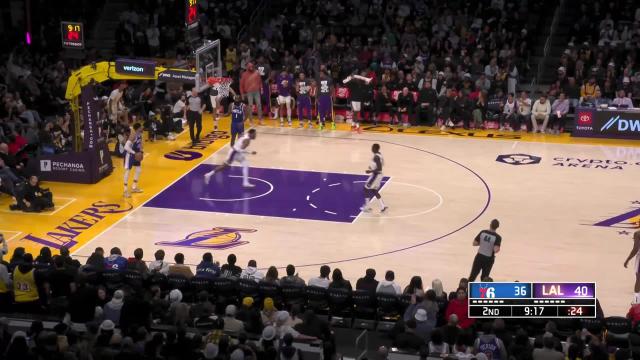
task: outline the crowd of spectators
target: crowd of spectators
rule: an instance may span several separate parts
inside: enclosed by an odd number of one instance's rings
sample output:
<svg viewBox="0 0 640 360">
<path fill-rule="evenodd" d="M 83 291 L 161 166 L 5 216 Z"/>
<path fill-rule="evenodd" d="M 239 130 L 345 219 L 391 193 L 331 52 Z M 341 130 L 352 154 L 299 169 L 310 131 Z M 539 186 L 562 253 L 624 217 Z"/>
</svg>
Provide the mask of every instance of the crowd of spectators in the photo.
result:
<svg viewBox="0 0 640 360">
<path fill-rule="evenodd" d="M 582 105 L 589 106 L 614 106 L 620 108 L 632 108 L 640 102 L 640 69 L 637 60 L 640 43 L 640 7 L 631 2 L 611 2 L 598 0 L 590 2 L 581 2 L 571 1 L 569 6 L 576 14 L 577 21 L 573 23 L 570 40 L 560 59 L 557 70 L 557 79 L 550 87 L 549 95 L 554 97 L 563 92 L 570 101 L 572 106 Z"/>
<path fill-rule="evenodd" d="M 561 329 L 551 321 L 543 329 L 526 322 L 506 322 L 502 320 L 478 322 L 468 317 L 466 278 L 461 279 L 456 290 L 448 294 L 440 280 L 434 279 L 428 287 L 419 276 L 413 276 L 403 288 L 390 270 L 386 272 L 383 279 L 378 280 L 374 269 L 369 269 L 353 284 L 342 276 L 340 269 L 320 266 L 319 276 L 304 280 L 298 276 L 294 265 L 288 265 L 283 275 L 273 265 L 263 274 L 255 260 L 249 260 L 246 267 L 241 268 L 235 255 L 230 254 L 222 266 L 208 252 L 194 269 L 184 264 L 184 255 L 177 253 L 173 262 L 166 261 L 164 250 L 156 250 L 154 262 L 145 263 L 143 249 L 136 249 L 130 258 L 125 257 L 117 247 L 107 254 L 99 247 L 82 263 L 71 256 L 64 246 L 55 257 L 47 246 L 35 257 L 21 248 L 15 248 L 8 262 L 0 260 L 0 308 L 2 312 L 25 313 L 37 316 L 29 331 L 8 333 L 7 320 L 0 317 L 0 353 L 7 359 L 117 359 L 139 357 L 150 359 L 209 359 L 230 360 L 253 359 L 300 359 L 302 355 L 291 345 L 295 341 L 322 341 L 326 359 L 336 359 L 336 345 L 332 327 L 322 315 L 324 308 L 339 312 L 326 304 L 314 304 L 310 301 L 290 302 L 276 291 L 271 295 L 216 292 L 207 287 L 195 289 L 195 284 L 226 278 L 231 284 L 246 282 L 276 289 L 308 286 L 317 289 L 341 289 L 368 294 L 395 296 L 406 300 L 396 313 L 390 314 L 386 321 L 396 322 L 384 341 L 397 348 L 415 353 L 452 356 L 459 359 L 563 359 L 607 359 L 608 344 L 600 322 L 595 321 L 586 326 L 576 321 Z M 180 279 L 194 284 L 193 288 L 182 286 L 167 286 L 167 279 Z M 37 315 L 60 322 L 52 329 L 45 330 Z M 7 242 L 2 241 L 0 256 L 8 254 Z M 74 324 L 85 324 L 87 332 L 77 332 Z M 634 321 L 639 320 L 635 314 L 632 307 L 631 316 Z M 385 347 L 378 352 L 385 358 Z M 599 308 L 598 319 L 605 317 Z M 115 282 L 115 275 L 125 276 Z"/>
</svg>

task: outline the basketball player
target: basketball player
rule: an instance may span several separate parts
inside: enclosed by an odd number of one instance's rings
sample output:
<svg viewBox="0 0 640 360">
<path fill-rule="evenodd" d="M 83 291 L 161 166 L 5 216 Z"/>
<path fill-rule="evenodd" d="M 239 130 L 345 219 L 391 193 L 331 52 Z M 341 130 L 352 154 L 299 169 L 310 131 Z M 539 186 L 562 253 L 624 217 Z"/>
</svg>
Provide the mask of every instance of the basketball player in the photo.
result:
<svg viewBox="0 0 640 360">
<path fill-rule="evenodd" d="M 131 197 L 128 187 L 129 174 L 132 167 L 135 168 L 133 183 L 131 193 L 142 193 L 143 191 L 137 186 L 141 171 L 141 163 L 143 156 L 143 141 L 142 136 L 143 128 L 140 123 L 135 123 L 127 141 L 124 147 L 125 154 L 124 155 L 124 197 L 127 198 Z"/>
<path fill-rule="evenodd" d="M 266 59 L 261 54 L 258 58 L 255 66 L 257 70 L 261 77 L 262 84 L 261 97 L 261 104 L 266 104 L 266 112 L 268 115 L 271 111 L 271 105 L 269 77 L 271 73 L 271 69 L 268 62 L 264 60 Z M 262 119 L 260 119 L 260 125 L 263 125 Z"/>
<path fill-rule="evenodd" d="M 111 92 L 109 97 L 107 101 L 107 107 L 110 119 L 115 124 L 119 119 L 123 122 L 128 121 L 128 111 L 124 104 L 123 97 L 126 86 L 126 82 L 121 82 L 118 87 Z"/>
<path fill-rule="evenodd" d="M 296 85 L 295 87 L 297 95 L 297 108 L 299 123 L 299 127 L 302 128 L 304 127 L 304 120 L 307 119 L 308 121 L 308 128 L 312 128 L 313 126 L 311 121 L 312 115 L 311 101 L 310 94 L 311 87 L 310 83 L 306 78 L 304 72 L 300 72 L 298 80 L 296 81 Z"/>
<path fill-rule="evenodd" d="M 280 126 L 284 126 L 284 121 L 283 117 L 284 109 L 286 108 L 287 117 L 289 126 L 292 126 L 291 114 L 292 110 L 292 98 L 291 96 L 293 77 L 288 73 L 285 67 L 280 74 L 276 78 L 276 82 L 278 94 L 277 102 L 279 106 L 280 122 Z"/>
<path fill-rule="evenodd" d="M 633 304 L 640 303 L 640 230 L 633 233 L 633 239 L 634 243 L 631 251 L 624 263 L 624 267 L 627 268 L 629 261 L 634 257 L 636 258 L 634 268 L 635 274 L 634 297 Z"/>
<path fill-rule="evenodd" d="M 241 100 L 239 95 L 234 96 L 234 101 L 231 106 L 231 126 L 230 130 L 231 134 L 230 143 L 231 147 L 233 147 L 235 143 L 236 137 L 243 134 L 244 130 L 244 121 L 246 117 L 247 111 L 247 107 Z"/>
<path fill-rule="evenodd" d="M 245 155 L 250 154 L 255 155 L 256 151 L 248 151 L 247 149 L 250 144 L 250 142 L 256 138 L 256 129 L 250 129 L 247 133 L 240 138 L 232 147 L 226 160 L 223 164 L 218 166 L 212 171 L 205 174 L 204 179 L 205 184 L 209 184 L 211 177 L 217 172 L 222 171 L 231 166 L 234 161 L 240 163 L 242 167 L 243 181 L 243 187 L 248 188 L 255 188 L 254 184 L 249 183 L 248 178 L 248 163 Z"/>
<path fill-rule="evenodd" d="M 372 163 L 371 163 L 366 171 L 367 174 L 370 174 L 368 179 L 365 184 L 364 189 L 364 196 L 365 198 L 364 205 L 359 209 L 364 212 L 372 211 L 368 204 L 373 200 L 374 197 L 378 199 L 381 209 L 381 213 L 384 213 L 389 208 L 384 203 L 379 192 L 381 185 L 381 181 L 383 177 L 382 173 L 384 160 L 380 151 L 380 145 L 376 143 L 373 144 L 371 149 L 373 153 Z"/>
<path fill-rule="evenodd" d="M 320 121 L 320 129 L 322 130 L 325 126 L 326 119 L 330 116 L 332 123 L 332 129 L 335 129 L 335 123 L 332 115 L 333 97 L 332 99 L 333 91 L 333 85 L 331 79 L 327 75 L 326 70 L 321 70 L 318 81 L 319 86 L 318 90 L 317 99 L 317 104 L 318 114 Z"/>
<path fill-rule="evenodd" d="M 500 251 L 502 237 L 496 233 L 496 231 L 500 224 L 497 219 L 493 219 L 490 224 L 490 230 L 482 230 L 475 238 L 473 242 L 473 246 L 479 246 L 478 251 L 474 259 L 470 275 L 468 279 L 471 282 L 475 281 L 476 277 L 482 272 L 481 279 L 484 279 L 490 276 L 490 273 L 495 261 L 495 254 Z"/>
<path fill-rule="evenodd" d="M 227 84 L 223 84 L 219 81 L 212 80 L 214 78 L 209 78 L 208 82 L 210 86 L 209 91 L 209 98 L 210 102 L 211 110 L 214 120 L 214 130 L 218 130 L 219 117 L 219 113 L 223 106 L 222 103 L 223 99 L 229 97 L 230 93 L 235 97 L 236 93 L 231 86 L 231 81 Z"/>
<path fill-rule="evenodd" d="M 353 120 L 352 129 L 361 132 L 360 123 L 362 120 L 362 104 L 367 100 L 368 86 L 372 79 L 365 76 L 367 72 L 362 72 L 362 76 L 357 74 L 350 76 L 343 80 L 343 84 L 347 84 L 350 92 L 351 102 L 351 108 L 353 115 Z"/>
</svg>

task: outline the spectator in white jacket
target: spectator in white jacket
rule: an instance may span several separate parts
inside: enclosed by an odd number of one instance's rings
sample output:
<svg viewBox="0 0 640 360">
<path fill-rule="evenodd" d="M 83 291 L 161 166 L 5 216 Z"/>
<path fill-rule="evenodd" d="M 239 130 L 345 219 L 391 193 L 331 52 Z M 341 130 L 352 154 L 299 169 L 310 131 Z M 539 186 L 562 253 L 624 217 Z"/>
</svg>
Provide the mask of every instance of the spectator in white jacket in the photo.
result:
<svg viewBox="0 0 640 360">
<path fill-rule="evenodd" d="M 240 277 L 242 279 L 251 279 L 258 283 L 264 278 L 264 274 L 261 272 L 257 270 L 257 262 L 254 260 L 250 260 L 247 267 L 246 268 L 242 270 Z"/>
<path fill-rule="evenodd" d="M 399 285 L 394 281 L 395 275 L 393 271 L 390 270 L 385 273 L 385 280 L 379 282 L 378 286 L 375 293 L 386 293 L 400 295 L 403 293 Z"/>
<path fill-rule="evenodd" d="M 155 251 L 154 257 L 155 255 L 155 260 L 149 264 L 148 269 L 150 274 L 159 273 L 164 275 L 168 275 L 170 266 L 169 262 L 164 261 L 165 254 L 164 250 L 160 250 Z"/>
<path fill-rule="evenodd" d="M 540 96 L 540 97 L 533 105 L 531 113 L 531 120 L 534 134 L 535 133 L 539 132 L 544 133 L 548 124 L 551 111 L 551 107 L 546 95 L 544 94 Z M 538 127 L 538 121 L 542 121 L 541 127 Z"/>
</svg>

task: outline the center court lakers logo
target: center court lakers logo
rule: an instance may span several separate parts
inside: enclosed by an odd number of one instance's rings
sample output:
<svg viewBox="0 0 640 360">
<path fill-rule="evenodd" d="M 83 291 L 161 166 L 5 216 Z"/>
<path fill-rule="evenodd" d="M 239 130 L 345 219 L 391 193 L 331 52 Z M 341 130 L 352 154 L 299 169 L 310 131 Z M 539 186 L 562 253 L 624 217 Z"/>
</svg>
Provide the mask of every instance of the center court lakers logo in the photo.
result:
<svg viewBox="0 0 640 360">
<path fill-rule="evenodd" d="M 511 165 L 528 165 L 539 164 L 541 161 L 541 157 L 525 154 L 508 154 L 504 155 L 499 155 L 496 159 L 496 161 Z"/>
<path fill-rule="evenodd" d="M 209 230 L 198 231 L 188 235 L 183 239 L 175 241 L 166 241 L 156 242 L 156 245 L 183 247 L 220 250 L 227 249 L 250 243 L 247 241 L 241 241 L 242 237 L 241 233 L 253 233 L 257 231 L 256 229 L 231 228 L 227 227 L 215 227 Z"/>
</svg>

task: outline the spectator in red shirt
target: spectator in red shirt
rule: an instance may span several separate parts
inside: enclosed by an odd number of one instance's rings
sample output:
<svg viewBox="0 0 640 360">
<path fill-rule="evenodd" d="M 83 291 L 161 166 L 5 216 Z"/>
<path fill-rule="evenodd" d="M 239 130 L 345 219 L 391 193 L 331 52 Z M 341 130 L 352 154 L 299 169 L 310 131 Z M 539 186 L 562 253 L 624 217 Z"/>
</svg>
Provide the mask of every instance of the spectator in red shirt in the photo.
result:
<svg viewBox="0 0 640 360">
<path fill-rule="evenodd" d="M 9 154 L 14 155 L 15 155 L 23 148 L 27 145 L 27 140 L 18 133 L 14 131 L 14 133 L 8 137 L 9 141 L 8 148 L 9 146 Z"/>
<path fill-rule="evenodd" d="M 458 288 L 457 293 L 457 297 L 449 302 L 446 310 L 445 317 L 447 320 L 451 314 L 456 314 L 459 321 L 458 325 L 463 329 L 469 328 L 476 320 L 469 318 L 468 313 L 468 305 L 467 292 L 465 288 Z"/>
<path fill-rule="evenodd" d="M 628 319 L 632 321 L 632 325 L 634 329 L 639 322 L 640 320 L 640 303 L 635 303 L 637 304 L 632 304 L 632 305 L 628 312 L 626 316 Z"/>
</svg>

